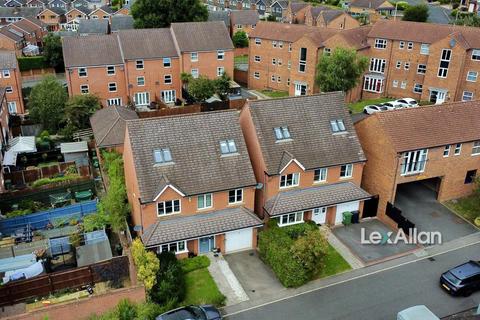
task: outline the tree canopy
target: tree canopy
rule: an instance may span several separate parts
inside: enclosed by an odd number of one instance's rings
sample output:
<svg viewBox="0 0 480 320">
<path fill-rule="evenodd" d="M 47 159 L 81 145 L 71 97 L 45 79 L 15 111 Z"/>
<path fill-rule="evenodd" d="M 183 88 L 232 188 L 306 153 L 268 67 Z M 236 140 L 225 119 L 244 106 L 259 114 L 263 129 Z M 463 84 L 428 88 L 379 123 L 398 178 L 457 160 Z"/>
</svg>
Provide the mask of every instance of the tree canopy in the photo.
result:
<svg viewBox="0 0 480 320">
<path fill-rule="evenodd" d="M 463 15 L 459 15 L 459 16 L 454 22 L 455 25 L 459 25 L 475 27 L 480 27 L 480 17 L 476 15 L 462 14 Z"/>
<path fill-rule="evenodd" d="M 341 91 L 345 92 L 355 87 L 358 83 L 362 74 L 365 72 L 368 66 L 368 57 L 358 55 L 354 49 L 337 48 L 329 55 L 325 54 L 321 57 L 317 67 L 316 83 L 323 92 Z"/>
<path fill-rule="evenodd" d="M 60 36 L 56 35 L 50 32 L 43 40 L 44 41 L 43 46 L 43 54 L 47 63 L 48 63 L 50 67 L 54 68 L 57 70 L 61 69 L 62 70 L 64 69 L 63 52 L 61 40 Z"/>
<path fill-rule="evenodd" d="M 187 77 L 185 74 L 184 78 L 186 83 L 187 92 L 191 95 L 194 100 L 198 102 L 202 102 L 216 94 L 223 100 L 225 100 L 227 95 L 230 88 L 230 77 L 225 73 L 219 77 L 213 80 L 203 76 L 196 78 Z"/>
<path fill-rule="evenodd" d="M 68 136 L 72 134 L 75 131 L 88 128 L 90 127 L 89 119 L 91 115 L 95 114 L 95 111 L 101 108 L 100 101 L 98 97 L 94 95 L 87 94 L 85 95 L 79 95 L 71 97 L 68 101 L 65 106 L 64 121 L 66 125 L 64 129 L 64 134 Z"/>
<path fill-rule="evenodd" d="M 208 12 L 206 6 L 198 0 L 136 0 L 132 6 L 131 13 L 134 19 L 134 24 L 135 28 L 158 28 L 169 27 L 172 22 L 193 22 L 206 21 L 208 17 Z"/>
<path fill-rule="evenodd" d="M 232 40 L 235 47 L 238 48 L 243 48 L 248 47 L 249 44 L 249 40 L 247 34 L 243 31 L 237 31 L 233 36 Z"/>
<path fill-rule="evenodd" d="M 27 106 L 32 120 L 43 125 L 44 129 L 52 133 L 57 133 L 64 116 L 64 112 L 65 104 L 68 98 L 67 92 L 60 82 L 58 82 L 54 76 L 46 76 L 43 80 L 33 87 L 29 97 Z"/>
<path fill-rule="evenodd" d="M 429 14 L 428 12 L 429 10 L 427 5 L 425 4 L 419 4 L 421 5 L 409 6 L 405 9 L 404 14 L 402 20 L 407 21 L 426 22 L 428 18 Z"/>
</svg>

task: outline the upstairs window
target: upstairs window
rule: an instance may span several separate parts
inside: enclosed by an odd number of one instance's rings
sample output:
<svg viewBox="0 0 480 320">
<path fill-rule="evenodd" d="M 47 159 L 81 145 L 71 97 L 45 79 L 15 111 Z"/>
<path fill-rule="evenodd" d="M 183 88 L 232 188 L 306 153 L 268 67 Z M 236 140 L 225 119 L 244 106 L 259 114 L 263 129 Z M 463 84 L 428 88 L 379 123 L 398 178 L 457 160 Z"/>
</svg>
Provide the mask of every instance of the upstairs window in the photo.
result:
<svg viewBox="0 0 480 320">
<path fill-rule="evenodd" d="M 229 190 L 229 196 L 228 200 L 229 204 L 240 203 L 244 202 L 243 201 L 243 189 L 235 189 L 233 190 Z"/>
<path fill-rule="evenodd" d="M 476 61 L 480 60 L 480 49 L 474 49 L 472 52 L 472 60 L 478 60 Z"/>
<path fill-rule="evenodd" d="M 471 82 L 475 82 L 477 81 L 478 73 L 477 71 L 468 71 L 467 76 L 467 81 Z"/>
<path fill-rule="evenodd" d="M 446 145 L 444 148 L 443 155 L 443 157 L 448 157 L 450 153 L 451 146 L 450 145 Z"/>
<path fill-rule="evenodd" d="M 144 61 L 142 60 L 136 60 L 136 69 L 139 70 L 144 69 Z"/>
<path fill-rule="evenodd" d="M 224 60 L 225 55 L 225 51 L 223 50 L 218 50 L 217 53 L 217 60 Z"/>
<path fill-rule="evenodd" d="M 286 140 L 291 138 L 291 136 L 289 132 L 288 127 L 275 127 L 274 129 L 275 137 L 277 141 Z"/>
<path fill-rule="evenodd" d="M 166 68 L 170 68 L 171 66 L 171 58 L 163 58 L 163 66 Z"/>
<path fill-rule="evenodd" d="M 315 169 L 314 174 L 314 182 L 326 182 L 327 180 L 327 175 L 328 169 L 326 168 L 318 168 L 320 169 Z"/>
<path fill-rule="evenodd" d="M 449 64 L 451 60 L 451 50 L 449 49 L 443 49 L 442 51 L 439 68 L 438 71 L 438 77 L 445 78 L 447 77 L 448 72 Z"/>
<path fill-rule="evenodd" d="M 302 48 L 300 49 L 299 66 L 299 72 L 305 72 L 306 68 L 307 49 L 308 48 Z"/>
<path fill-rule="evenodd" d="M 173 200 L 161 202 L 157 203 L 157 215 L 159 216 L 180 213 L 181 209 L 180 200 L 176 199 L 178 200 Z"/>
<path fill-rule="evenodd" d="M 159 164 L 172 162 L 172 157 L 171 152 L 169 148 L 162 148 L 164 149 L 160 149 L 154 150 L 154 160 L 156 164 Z"/>
<path fill-rule="evenodd" d="M 280 179 L 280 188 L 286 188 L 296 186 L 300 185 L 299 184 L 299 173 L 291 173 L 293 174 L 282 175 Z"/>
<path fill-rule="evenodd" d="M 407 152 L 403 153 L 403 159 L 401 167 L 401 174 L 404 175 L 411 174 L 420 173 L 424 171 L 427 158 L 428 149 L 419 150 Z"/>
<path fill-rule="evenodd" d="M 78 76 L 81 77 L 87 77 L 87 68 L 81 67 L 82 68 L 78 68 Z"/>
<path fill-rule="evenodd" d="M 259 38 L 255 38 L 255 44 L 257 45 L 261 45 L 261 39 Z"/>
<path fill-rule="evenodd" d="M 429 53 L 429 44 L 421 44 L 420 50 L 420 54 L 424 55 L 428 55 Z"/>
<path fill-rule="evenodd" d="M 346 130 L 346 128 L 342 119 L 335 119 L 337 120 L 332 120 L 330 121 L 331 129 L 334 133 L 339 132 L 347 131 Z"/>
<path fill-rule="evenodd" d="M 4 78 L 10 78 L 10 70 L 6 69 L 2 70 L 3 79 Z M 86 69 L 85 67 L 85 71 L 86 73 Z"/>
<path fill-rule="evenodd" d="M 234 140 L 223 140 L 221 141 L 220 142 L 220 150 L 222 154 L 232 154 L 237 152 L 237 150 L 236 145 Z"/>
<path fill-rule="evenodd" d="M 413 48 L 413 42 L 408 42 L 407 46 L 407 50 L 412 50 Z"/>
<path fill-rule="evenodd" d="M 473 141 L 472 154 L 473 155 L 479 155 L 480 153 L 480 141 L 475 141 L 474 143 Z"/>
<path fill-rule="evenodd" d="M 460 155 L 461 153 L 461 149 L 462 145 L 463 144 L 459 143 L 455 145 L 454 154 L 455 155 Z"/>
<path fill-rule="evenodd" d="M 387 45 L 387 40 L 385 39 L 375 39 L 375 42 L 374 47 L 378 49 L 386 49 Z"/>
<path fill-rule="evenodd" d="M 117 90 L 117 86 L 116 82 L 110 82 L 112 83 L 108 83 L 108 88 L 109 92 L 116 92 Z"/>
<path fill-rule="evenodd" d="M 386 65 L 386 60 L 384 59 L 371 58 L 370 64 L 369 71 L 372 72 L 384 73 Z"/>
<path fill-rule="evenodd" d="M 347 165 L 342 165 L 340 169 L 340 178 L 348 178 L 352 177 L 353 173 L 353 164 L 345 164 Z"/>
<path fill-rule="evenodd" d="M 189 55 L 191 56 L 191 61 L 194 62 L 198 61 L 198 52 L 193 52 Z"/>
<path fill-rule="evenodd" d="M 399 44 L 399 49 L 404 49 L 405 45 L 405 42 L 404 41 L 400 41 Z"/>
<path fill-rule="evenodd" d="M 115 66 L 107 66 L 107 75 L 115 75 Z"/>
<path fill-rule="evenodd" d="M 426 65 L 424 64 L 418 64 L 417 71 L 418 74 L 425 74 L 426 72 Z"/>
<path fill-rule="evenodd" d="M 211 208 L 213 205 L 212 198 L 212 194 L 211 193 L 207 194 L 199 195 L 197 198 L 197 207 L 200 211 L 202 209 Z"/>
</svg>

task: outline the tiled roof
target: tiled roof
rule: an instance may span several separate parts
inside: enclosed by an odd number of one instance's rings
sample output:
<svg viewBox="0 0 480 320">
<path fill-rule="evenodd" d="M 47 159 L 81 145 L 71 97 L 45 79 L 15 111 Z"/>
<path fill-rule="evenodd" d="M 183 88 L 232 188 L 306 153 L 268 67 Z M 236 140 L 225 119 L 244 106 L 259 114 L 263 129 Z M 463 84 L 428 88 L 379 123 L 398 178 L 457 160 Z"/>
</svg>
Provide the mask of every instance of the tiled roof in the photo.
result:
<svg viewBox="0 0 480 320">
<path fill-rule="evenodd" d="M 374 114 L 371 120 L 368 118 L 360 121 L 376 121 L 380 129 L 386 134 L 392 142 L 392 146 L 397 152 L 401 152 L 451 144 L 480 140 L 480 101 L 461 102 L 457 102 L 439 105 L 410 108 Z"/>
<path fill-rule="evenodd" d="M 0 18 L 11 17 L 36 17 L 38 14 L 42 9 L 33 7 L 0 7 Z"/>
<path fill-rule="evenodd" d="M 209 21 L 220 21 L 224 22 L 228 29 L 230 25 L 230 16 L 228 11 L 209 11 L 208 20 Z"/>
<path fill-rule="evenodd" d="M 66 37 L 62 39 L 62 43 L 65 67 L 95 66 L 120 64 L 123 62 L 118 42 L 115 35 L 89 35 L 91 36 L 79 37 Z"/>
<path fill-rule="evenodd" d="M 143 119 L 127 121 L 127 126 L 139 188 L 141 200 L 145 202 L 152 201 L 157 194 L 157 185 L 160 178 L 164 176 L 187 195 L 194 195 L 256 185 L 256 182 L 243 136 L 239 123 L 239 116 L 237 110 L 226 111 Z M 173 164 L 155 165 L 153 155 L 154 149 L 169 148 L 173 159 Z M 238 151 L 236 155 L 221 156 L 219 141 L 234 139 Z"/>
<path fill-rule="evenodd" d="M 47 26 L 45 23 L 35 17 L 23 17 L 22 21 L 23 20 L 25 20 L 38 27 L 39 27 L 43 28 Z"/>
<path fill-rule="evenodd" d="M 377 9 L 387 0 L 354 0 L 350 3 L 350 7 L 355 7 L 366 8 Z M 387 8 L 394 8 L 394 6 L 392 5 L 389 7 Z"/>
<path fill-rule="evenodd" d="M 243 207 L 236 207 L 212 212 L 199 214 L 188 216 L 183 216 L 173 217 L 167 220 L 158 221 L 146 229 L 142 237 L 142 241 L 146 247 L 150 247 L 159 245 L 165 243 L 184 240 L 217 234 L 251 227 L 258 227 L 263 225 L 262 221 L 250 211 Z"/>
<path fill-rule="evenodd" d="M 32 33 L 38 30 L 39 28 L 39 27 L 35 25 L 27 19 L 22 19 L 20 20 L 15 22 L 10 25 L 13 26 L 14 26 L 28 33 Z"/>
<path fill-rule="evenodd" d="M 108 33 L 109 21 L 105 19 L 79 19 L 78 32 L 80 35 L 85 34 L 90 35 L 95 34 L 99 35 L 106 34 Z"/>
<path fill-rule="evenodd" d="M 308 6 L 311 4 L 303 2 L 299 2 L 295 3 L 296 2 L 291 2 L 290 5 L 292 13 L 295 13 L 299 11 L 307 6 Z"/>
<path fill-rule="evenodd" d="M 134 20 L 132 16 L 128 15 L 113 15 L 111 19 L 111 30 L 112 32 L 121 30 L 125 30 L 134 29 Z"/>
<path fill-rule="evenodd" d="M 225 24 L 220 21 L 209 21 L 207 22 L 198 22 L 176 23 L 171 23 L 171 28 L 179 48 L 181 52 L 204 51 L 223 50 L 233 49 L 234 47 Z"/>
<path fill-rule="evenodd" d="M 328 23 L 344 13 L 342 10 L 325 10 L 321 12 L 321 14 L 324 20 Z"/>
<path fill-rule="evenodd" d="M 74 7 L 70 9 L 67 13 L 73 10 L 77 10 L 86 15 L 89 15 L 90 14 L 92 10 L 89 8 L 85 6 L 81 5 Z"/>
<path fill-rule="evenodd" d="M 278 3 L 282 9 L 286 9 L 288 6 L 288 1 L 286 0 L 276 0 L 276 1 L 272 3 L 272 7 L 274 4 L 274 3 Z"/>
<path fill-rule="evenodd" d="M 124 59 L 128 60 L 144 58 L 143 59 L 166 57 L 174 57 L 178 56 L 170 30 L 166 28 L 160 29 L 138 29 L 122 30 L 118 32 L 118 36 L 121 47 L 122 47 Z"/>
<path fill-rule="evenodd" d="M 18 66 L 16 56 L 14 51 L 12 51 L 0 50 L 0 69 L 16 69 Z"/>
<path fill-rule="evenodd" d="M 347 202 L 371 198 L 371 195 L 352 182 L 341 182 L 322 186 L 318 186 L 307 188 L 281 192 L 267 201 L 264 207 L 265 211 L 271 216 L 275 216 L 292 212 L 308 210 L 321 207 L 326 207 Z"/>
<path fill-rule="evenodd" d="M 394 40 L 400 40 L 417 42 L 422 43 L 433 43 L 452 35 L 456 35 L 461 37 L 460 41 L 463 46 L 467 48 L 480 48 L 480 38 L 477 27 L 456 26 L 450 25 L 406 21 L 396 20 L 380 20 L 372 26 L 368 36 L 374 38 L 382 38 Z"/>
<path fill-rule="evenodd" d="M 312 17 L 317 18 L 322 11 L 331 10 L 329 7 L 323 6 L 317 6 L 313 7 L 313 5 L 310 9 L 310 14 L 311 12 Z"/>
<path fill-rule="evenodd" d="M 351 48 L 360 49 L 368 47 L 369 45 L 367 41 L 367 35 L 370 31 L 371 30 L 371 26 L 366 25 L 368 26 L 363 26 L 356 28 L 349 29 L 343 30 L 339 33 L 345 40 L 349 45 Z"/>
<path fill-rule="evenodd" d="M 235 10 L 230 12 L 231 19 L 232 25 L 254 25 L 258 23 L 259 19 L 259 15 L 257 10 Z"/>
<path fill-rule="evenodd" d="M 313 27 L 299 24 L 292 24 L 273 22 L 259 21 L 255 29 L 249 33 L 249 38 L 260 38 L 264 39 L 285 41 L 290 42 L 294 42 L 301 38 L 304 35 L 311 32 L 316 31 L 317 27 Z"/>
<path fill-rule="evenodd" d="M 359 142 L 341 92 L 333 92 L 322 94 L 278 99 L 249 101 L 253 121 L 258 137 L 262 153 L 265 161 L 267 173 L 271 175 L 279 174 L 284 152 L 288 152 L 307 169 L 311 169 L 355 162 L 365 161 L 365 157 Z M 276 142 L 273 128 L 287 126 L 292 140 L 283 142 Z M 333 134 L 330 125 L 330 120 L 342 119 L 346 128 L 346 132 Z"/>
<path fill-rule="evenodd" d="M 111 107 L 101 109 L 95 112 L 95 114 L 90 117 L 90 121 L 97 146 L 103 148 L 121 145 L 123 145 L 124 141 L 126 125 L 126 120 L 138 119 L 138 116 L 135 111 L 122 106 L 109 106 Z"/>
<path fill-rule="evenodd" d="M 46 10 L 49 10 L 60 16 L 65 14 L 67 10 L 65 8 L 57 7 L 49 7 L 45 8 L 42 12 Z"/>
<path fill-rule="evenodd" d="M 0 33 L 12 40 L 16 42 L 19 42 L 23 40 L 23 33 L 11 27 L 7 26 L 0 29 Z"/>
</svg>

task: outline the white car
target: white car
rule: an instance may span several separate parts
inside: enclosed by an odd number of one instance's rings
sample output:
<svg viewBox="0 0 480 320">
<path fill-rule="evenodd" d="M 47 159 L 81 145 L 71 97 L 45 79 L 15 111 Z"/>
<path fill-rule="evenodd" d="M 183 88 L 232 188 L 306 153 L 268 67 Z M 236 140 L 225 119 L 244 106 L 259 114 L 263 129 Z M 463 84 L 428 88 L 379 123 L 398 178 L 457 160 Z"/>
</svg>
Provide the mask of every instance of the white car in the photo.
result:
<svg viewBox="0 0 480 320">
<path fill-rule="evenodd" d="M 389 108 L 389 110 L 399 109 L 404 108 L 405 108 L 408 106 L 404 103 L 400 102 L 399 103 L 397 99 L 396 101 L 390 101 L 382 104 L 385 106 Z"/>
<path fill-rule="evenodd" d="M 369 115 L 373 114 L 373 113 L 385 111 L 389 110 L 389 108 L 388 107 L 383 105 L 384 104 L 376 104 L 374 105 L 368 105 L 364 107 L 363 112 Z"/>
<path fill-rule="evenodd" d="M 417 101 L 415 99 L 409 98 L 402 98 L 395 101 L 401 103 L 407 106 L 408 107 L 417 107 L 418 105 Z"/>
</svg>

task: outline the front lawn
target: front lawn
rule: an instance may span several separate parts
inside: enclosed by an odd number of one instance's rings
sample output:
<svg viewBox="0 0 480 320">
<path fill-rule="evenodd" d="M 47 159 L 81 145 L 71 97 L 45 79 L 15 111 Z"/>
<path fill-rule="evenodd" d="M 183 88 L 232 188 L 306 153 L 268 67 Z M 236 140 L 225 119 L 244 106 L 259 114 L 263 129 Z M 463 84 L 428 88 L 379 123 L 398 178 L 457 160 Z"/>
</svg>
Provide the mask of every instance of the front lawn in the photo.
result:
<svg viewBox="0 0 480 320">
<path fill-rule="evenodd" d="M 242 56 L 238 56 L 234 57 L 234 63 L 235 65 L 242 64 L 248 64 L 248 55 L 240 55 Z"/>
<path fill-rule="evenodd" d="M 182 305 L 191 305 L 212 304 L 218 306 L 222 306 L 225 301 L 225 297 L 219 290 L 217 286 L 209 272 L 207 268 L 201 268 L 190 272 L 185 275 L 186 292 L 184 302 L 183 300 Z"/>
<path fill-rule="evenodd" d="M 380 99 L 375 99 L 363 100 L 353 103 L 348 104 L 349 110 L 353 113 L 359 113 L 363 112 L 363 108 L 368 105 L 386 102 L 392 100 L 392 98 L 378 98 Z"/>
<path fill-rule="evenodd" d="M 287 91 L 283 91 L 265 90 L 261 90 L 260 92 L 265 95 L 271 98 L 277 98 L 288 97 L 289 95 Z"/>
<path fill-rule="evenodd" d="M 317 278 L 323 278 L 350 270 L 351 268 L 347 261 L 329 244 L 328 246 L 328 250 L 324 259 L 324 266 L 319 270 L 321 271 L 317 274 Z"/>
<path fill-rule="evenodd" d="M 445 202 L 445 205 L 453 211 L 467 220 L 472 223 L 474 223 L 475 218 L 480 217 L 478 201 L 478 195 L 472 195 L 470 196 Z"/>
</svg>

